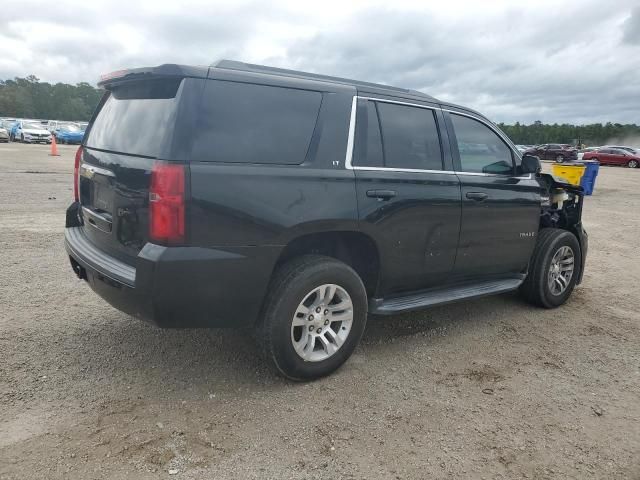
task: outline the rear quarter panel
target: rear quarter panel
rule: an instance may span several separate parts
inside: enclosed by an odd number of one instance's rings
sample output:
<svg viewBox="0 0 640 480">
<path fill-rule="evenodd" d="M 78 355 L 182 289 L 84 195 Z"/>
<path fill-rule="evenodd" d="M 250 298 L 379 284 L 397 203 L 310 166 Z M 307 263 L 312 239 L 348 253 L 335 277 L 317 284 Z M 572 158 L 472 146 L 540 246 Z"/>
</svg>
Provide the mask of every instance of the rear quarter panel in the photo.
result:
<svg viewBox="0 0 640 480">
<path fill-rule="evenodd" d="M 189 243 L 196 246 L 210 247 L 229 246 L 283 246 L 297 236 L 318 231 L 339 230 L 357 230 L 357 207 L 353 172 L 344 168 L 352 97 L 356 92 L 352 87 L 336 86 L 334 90 L 326 91 L 327 85 L 293 79 L 270 84 L 323 90 L 322 103 L 306 160 L 300 165 L 236 164 L 207 161 L 190 162 L 191 201 L 189 207 Z M 237 80 L 233 72 L 216 72 L 211 76 L 216 79 Z M 268 84 L 275 81 L 265 74 L 249 78 L 257 83 Z M 242 80 L 247 82 L 247 75 L 243 73 Z"/>
</svg>

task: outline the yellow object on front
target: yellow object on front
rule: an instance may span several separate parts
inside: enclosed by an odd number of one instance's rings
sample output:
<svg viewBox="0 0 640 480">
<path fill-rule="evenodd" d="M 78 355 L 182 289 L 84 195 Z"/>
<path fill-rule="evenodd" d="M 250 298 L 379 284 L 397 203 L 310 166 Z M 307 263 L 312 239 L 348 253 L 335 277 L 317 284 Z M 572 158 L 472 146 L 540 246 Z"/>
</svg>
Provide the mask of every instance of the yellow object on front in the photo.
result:
<svg viewBox="0 0 640 480">
<path fill-rule="evenodd" d="M 572 184 L 576 185 L 580 185 L 581 179 L 586 169 L 585 165 L 573 165 L 553 164 L 552 169 L 553 175 L 559 177 L 563 178 Z"/>
</svg>

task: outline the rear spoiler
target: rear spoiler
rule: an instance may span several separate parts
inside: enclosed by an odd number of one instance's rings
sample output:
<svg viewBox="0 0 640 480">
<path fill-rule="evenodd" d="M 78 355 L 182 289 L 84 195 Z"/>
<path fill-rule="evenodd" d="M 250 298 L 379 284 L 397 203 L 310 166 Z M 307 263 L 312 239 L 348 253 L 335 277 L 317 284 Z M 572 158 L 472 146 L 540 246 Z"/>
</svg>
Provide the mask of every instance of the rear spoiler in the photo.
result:
<svg viewBox="0 0 640 480">
<path fill-rule="evenodd" d="M 208 67 L 198 67 L 173 64 L 165 64 L 155 67 L 147 67 L 114 71 L 101 76 L 97 86 L 108 90 L 112 86 L 118 84 L 137 81 L 154 78 L 181 77 L 185 77 L 206 78 L 208 73 Z"/>
</svg>

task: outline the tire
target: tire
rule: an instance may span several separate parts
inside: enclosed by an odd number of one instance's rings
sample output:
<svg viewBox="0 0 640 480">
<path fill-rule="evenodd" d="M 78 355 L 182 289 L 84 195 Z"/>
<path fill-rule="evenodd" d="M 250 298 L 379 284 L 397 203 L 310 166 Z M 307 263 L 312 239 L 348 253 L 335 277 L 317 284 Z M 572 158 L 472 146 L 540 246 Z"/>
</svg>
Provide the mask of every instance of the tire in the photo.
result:
<svg viewBox="0 0 640 480">
<path fill-rule="evenodd" d="M 564 163 L 565 159 L 566 158 L 562 155 L 557 155 L 555 159 L 556 163 L 560 164 Z"/>
<path fill-rule="evenodd" d="M 351 356 L 363 334 L 367 318 L 367 296 L 365 288 L 359 276 L 351 267 L 333 258 L 316 255 L 305 255 L 288 262 L 277 270 L 271 283 L 263 309 L 262 321 L 258 328 L 257 335 L 262 344 L 263 352 L 268 362 L 283 376 L 295 381 L 308 381 L 328 375 L 335 371 Z M 327 296 L 331 295 L 331 289 L 320 290 L 329 285 L 336 287 L 335 294 L 327 303 L 322 305 L 320 313 L 315 309 L 321 300 L 314 292 L 328 292 Z M 338 305 L 348 305 L 348 299 L 351 303 L 351 310 L 340 311 Z M 330 336 L 336 341 L 327 342 L 330 337 L 329 328 L 334 333 Z M 351 313 L 351 320 L 341 321 L 332 319 L 347 319 Z M 338 310 L 330 311 L 332 303 Z M 298 346 L 299 354 L 294 344 Z"/>
<path fill-rule="evenodd" d="M 568 231 L 559 229 L 547 228 L 540 231 L 530 262 L 528 275 L 520 288 L 520 292 L 526 300 L 535 305 L 546 308 L 555 308 L 565 303 L 571 294 L 579 277 L 582 266 L 580 245 L 575 235 Z M 551 281 L 552 275 L 556 276 L 557 272 L 552 272 L 553 262 L 561 252 L 566 248 L 570 249 L 573 256 L 572 270 L 570 278 L 566 281 L 566 275 L 563 276 L 564 280 Z M 561 292 L 551 290 L 567 283 Z M 560 269 L 567 268 L 568 264 L 560 262 Z"/>
<path fill-rule="evenodd" d="M 638 168 L 640 167 L 640 163 L 637 160 L 633 159 L 629 161 L 627 165 L 630 168 Z"/>
</svg>

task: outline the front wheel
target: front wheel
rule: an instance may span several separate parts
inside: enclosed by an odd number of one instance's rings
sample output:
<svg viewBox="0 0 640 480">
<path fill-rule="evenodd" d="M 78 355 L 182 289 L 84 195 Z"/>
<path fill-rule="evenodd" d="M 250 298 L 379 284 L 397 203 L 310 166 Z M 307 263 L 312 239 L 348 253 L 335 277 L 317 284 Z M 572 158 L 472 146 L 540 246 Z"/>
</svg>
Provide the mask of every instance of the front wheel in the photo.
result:
<svg viewBox="0 0 640 480">
<path fill-rule="evenodd" d="M 531 303 L 546 308 L 555 308 L 565 303 L 571 294 L 579 277 L 582 266 L 580 245 L 575 235 L 569 231 L 558 229 L 548 228 L 540 231 L 530 262 L 527 276 L 520 289 L 521 294 Z"/>
<path fill-rule="evenodd" d="M 640 165 L 638 161 L 638 160 L 633 159 L 629 161 L 627 165 L 630 168 L 638 168 Z"/>
<path fill-rule="evenodd" d="M 288 262 L 277 271 L 266 300 L 262 321 L 258 331 L 266 358 L 280 374 L 292 380 L 301 381 L 316 379 L 327 375 L 339 368 L 352 354 L 364 332 L 367 316 L 367 296 L 365 288 L 358 274 L 346 264 L 332 258 L 308 254 Z"/>
<path fill-rule="evenodd" d="M 562 155 L 557 155 L 556 159 L 555 159 L 557 164 L 558 162 L 559 164 L 564 163 L 565 159 L 566 158 Z"/>
</svg>

